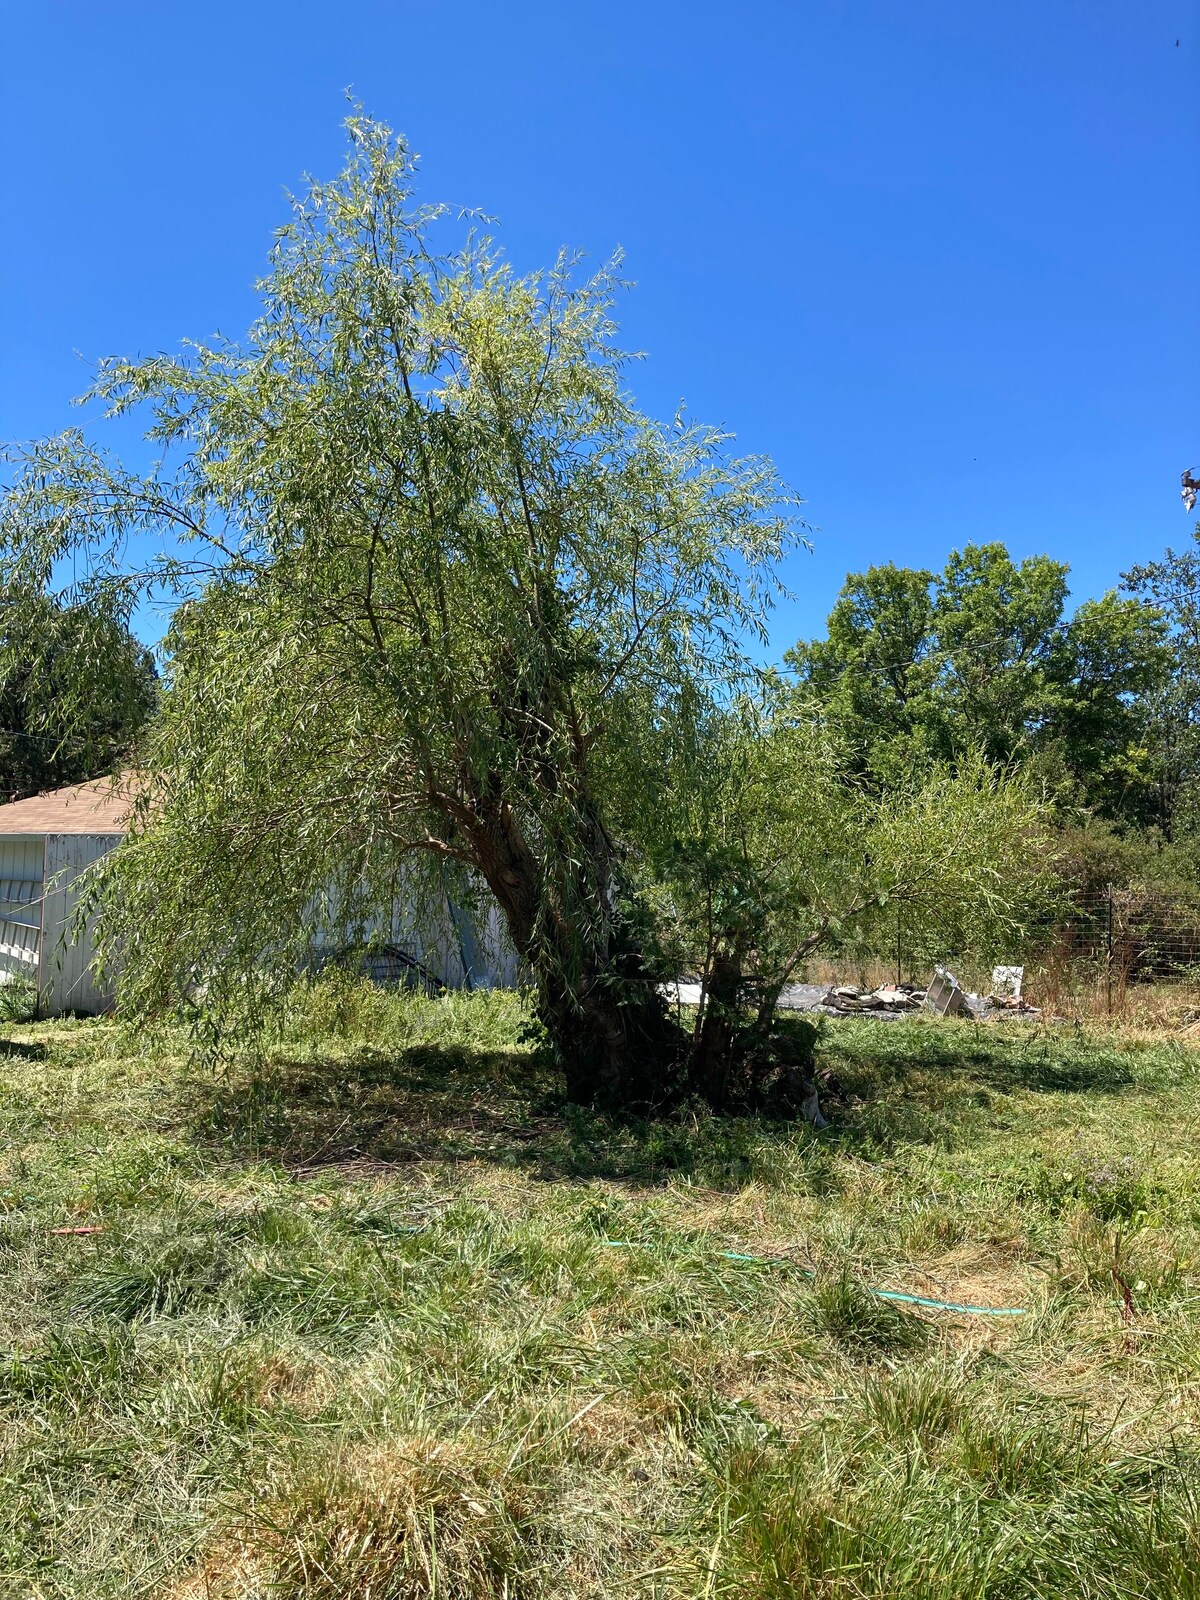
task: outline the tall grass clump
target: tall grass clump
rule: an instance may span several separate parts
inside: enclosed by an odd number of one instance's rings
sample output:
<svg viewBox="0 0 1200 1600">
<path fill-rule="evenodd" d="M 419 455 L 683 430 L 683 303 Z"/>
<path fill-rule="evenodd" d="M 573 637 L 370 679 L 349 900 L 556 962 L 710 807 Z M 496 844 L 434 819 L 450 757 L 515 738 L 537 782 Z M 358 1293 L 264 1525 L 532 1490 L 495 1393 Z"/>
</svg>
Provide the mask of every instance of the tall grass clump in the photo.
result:
<svg viewBox="0 0 1200 1600">
<path fill-rule="evenodd" d="M 330 965 L 319 974 L 301 979 L 292 987 L 280 1026 L 281 1042 L 310 1044 L 321 1040 L 370 1045 L 380 1049 L 401 1049 L 418 1046 L 456 1050 L 468 1055 L 474 1051 L 508 1051 L 519 1045 L 523 1034 L 531 1031 L 531 1015 L 526 996 L 520 991 L 495 989 L 452 990 L 431 994 L 417 986 L 375 984 L 370 978 Z"/>
<path fill-rule="evenodd" d="M 38 1006 L 37 983 L 33 979 L 9 976 L 6 981 L 0 982 L 0 1023 L 30 1023 L 36 1018 Z"/>
<path fill-rule="evenodd" d="M 804 1431 L 796 1445 L 736 1450 L 718 1464 L 715 1565 L 723 1592 L 756 1600 L 1037 1600 L 1052 1595 L 1058 1600 L 1194 1600 L 1200 1593 L 1200 1506 L 1196 1492 L 1196 1461 L 1115 1455 L 1068 1418 L 1023 1418 L 1005 1401 L 978 1391 L 969 1409 L 940 1405 L 922 1384 L 911 1432 L 886 1402 L 883 1434 L 861 1429 L 864 1419 L 879 1419 L 878 1394 L 866 1399 L 859 1417 Z"/>
<path fill-rule="evenodd" d="M 474 1441 L 419 1437 L 366 1447 L 340 1447 L 299 1458 L 287 1479 L 258 1496 L 248 1517 L 225 1533 L 188 1585 L 192 1593 L 210 1600 L 429 1600 L 475 1600 L 501 1595 L 515 1600 L 545 1592 L 538 1579 L 532 1534 L 541 1509 L 537 1492 L 514 1481 L 497 1452 L 487 1453 Z"/>
<path fill-rule="evenodd" d="M 921 1317 L 896 1303 L 879 1298 L 848 1272 L 819 1279 L 802 1311 L 803 1319 L 813 1330 L 825 1334 L 849 1352 L 875 1357 L 896 1356 L 922 1349 L 931 1339 L 931 1328 Z"/>
</svg>

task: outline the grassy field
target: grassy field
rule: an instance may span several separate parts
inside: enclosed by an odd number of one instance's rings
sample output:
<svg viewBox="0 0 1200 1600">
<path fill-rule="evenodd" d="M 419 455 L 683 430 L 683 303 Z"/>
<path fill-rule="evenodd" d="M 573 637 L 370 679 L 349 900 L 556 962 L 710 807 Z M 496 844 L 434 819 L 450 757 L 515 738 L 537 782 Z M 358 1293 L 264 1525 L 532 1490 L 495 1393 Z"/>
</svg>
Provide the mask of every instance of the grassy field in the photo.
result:
<svg viewBox="0 0 1200 1600">
<path fill-rule="evenodd" d="M 0 1593 L 35 1597 L 298 1597 L 635 1596 L 864 1597 L 1200 1596 L 1200 1194 L 1199 1053 L 1175 1043 L 931 1021 L 830 1023 L 820 1051 L 842 1086 L 828 1131 L 698 1116 L 655 1126 L 623 1126 L 565 1110 L 522 1035 L 515 996 L 407 998 L 329 986 L 303 997 L 265 1059 L 218 1071 L 191 1063 L 186 1050 L 99 1022 L 0 1026 Z M 1027 1312 L 995 1319 L 921 1310 L 871 1295 L 868 1285 Z"/>
</svg>

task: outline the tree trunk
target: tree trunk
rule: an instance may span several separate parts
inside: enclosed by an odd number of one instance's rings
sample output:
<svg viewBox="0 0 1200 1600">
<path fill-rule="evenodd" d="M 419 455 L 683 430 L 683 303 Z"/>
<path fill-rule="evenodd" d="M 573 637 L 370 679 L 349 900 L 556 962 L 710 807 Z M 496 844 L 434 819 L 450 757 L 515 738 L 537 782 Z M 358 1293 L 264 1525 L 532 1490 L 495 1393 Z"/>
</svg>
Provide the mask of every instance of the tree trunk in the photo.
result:
<svg viewBox="0 0 1200 1600">
<path fill-rule="evenodd" d="M 760 996 L 753 1028 L 755 1037 L 765 1044 L 770 1035 L 774 1022 L 779 1000 L 786 983 L 785 979 L 769 985 Z"/>
<path fill-rule="evenodd" d="M 539 1013 L 563 1067 L 569 1102 L 644 1113 L 663 1103 L 680 1049 L 656 986 L 620 970 L 626 963 L 609 961 L 607 969 L 595 973 L 578 986 L 562 984 L 552 973 L 539 982 Z"/>
<path fill-rule="evenodd" d="M 793 1032 L 781 1039 L 773 1038 L 773 1025 L 783 981 L 764 989 L 752 1019 L 744 1008 L 744 952 L 735 947 L 716 954 L 705 987 L 705 1012 L 693 1055 L 690 1078 L 693 1088 L 715 1109 L 728 1109 L 739 1103 L 745 1108 L 770 1106 L 788 1116 L 799 1114 L 818 1129 L 827 1125 L 820 1109 L 810 1042 L 798 1041 Z"/>
<path fill-rule="evenodd" d="M 705 1010 L 693 1056 L 690 1075 L 693 1086 L 712 1107 L 721 1108 L 728 1100 L 736 1067 L 740 1064 L 741 1050 L 745 1028 L 739 1013 L 743 980 L 743 964 L 740 950 L 718 950 L 711 964 L 705 985 L 703 1000 Z"/>
<path fill-rule="evenodd" d="M 653 974 L 647 968 L 628 925 L 610 903 L 611 866 L 601 828 L 583 821 L 571 848 L 560 852 L 573 876 L 553 893 L 543 866 L 528 845 L 509 808 L 499 804 L 472 830 L 477 864 L 503 912 L 516 950 L 530 967 L 537 986 L 538 1012 L 563 1071 L 570 1102 L 619 1110 L 645 1110 L 661 1102 L 680 1048 Z"/>
</svg>

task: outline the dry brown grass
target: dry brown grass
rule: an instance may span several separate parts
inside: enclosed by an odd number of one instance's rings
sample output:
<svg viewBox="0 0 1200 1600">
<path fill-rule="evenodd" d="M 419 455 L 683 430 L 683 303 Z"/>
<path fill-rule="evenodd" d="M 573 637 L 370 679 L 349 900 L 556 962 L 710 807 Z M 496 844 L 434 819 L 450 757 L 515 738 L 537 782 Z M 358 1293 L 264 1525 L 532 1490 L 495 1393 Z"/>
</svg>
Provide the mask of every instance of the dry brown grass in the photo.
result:
<svg viewBox="0 0 1200 1600">
<path fill-rule="evenodd" d="M 174 1592 L 180 1600 L 300 1600 L 426 1600 L 437 1593 L 447 1600 L 480 1600 L 497 1595 L 505 1584 L 515 1600 L 528 1590 L 521 1571 L 528 1565 L 529 1537 L 544 1498 L 527 1483 L 520 1483 L 495 1452 L 484 1454 L 476 1440 L 419 1437 L 384 1445 L 317 1452 L 294 1467 L 287 1480 L 259 1498 L 248 1515 L 226 1533 L 195 1575 Z"/>
</svg>

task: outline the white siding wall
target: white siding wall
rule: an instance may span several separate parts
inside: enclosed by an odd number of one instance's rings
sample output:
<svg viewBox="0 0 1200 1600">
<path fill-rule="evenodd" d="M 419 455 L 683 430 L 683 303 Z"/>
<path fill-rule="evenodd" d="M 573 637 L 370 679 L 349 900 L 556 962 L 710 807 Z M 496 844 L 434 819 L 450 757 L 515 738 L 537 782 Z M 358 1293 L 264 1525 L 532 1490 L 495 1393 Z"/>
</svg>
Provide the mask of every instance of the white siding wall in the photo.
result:
<svg viewBox="0 0 1200 1600">
<path fill-rule="evenodd" d="M 44 839 L 38 836 L 0 838 L 0 984 L 15 978 L 37 979 L 39 935 L 41 923 Z"/>
<path fill-rule="evenodd" d="M 93 971 L 94 949 L 90 925 L 76 938 L 73 922 L 82 891 L 78 879 L 81 872 L 119 843 L 122 835 L 60 835 L 45 836 L 45 894 L 39 967 L 39 987 L 43 1014 L 50 1015 L 71 1011 L 93 1013 L 107 1010 L 114 998 L 111 984 L 100 984 Z"/>
<path fill-rule="evenodd" d="M 92 1013 L 107 1010 L 115 1000 L 112 982 L 101 984 L 93 971 L 94 947 L 89 927 L 76 939 L 73 921 L 80 897 L 79 874 L 120 842 L 121 834 L 57 835 L 0 838 L 0 983 L 19 975 L 37 980 L 43 1016 L 74 1011 Z M 397 909 L 388 938 L 409 951 L 448 987 L 511 987 L 517 982 L 518 963 L 496 905 L 491 905 L 480 928 L 472 928 L 469 918 L 445 905 L 435 918 L 416 918 Z"/>
<path fill-rule="evenodd" d="M 385 942 L 405 951 L 448 988 L 514 988 L 518 980 L 518 962 L 497 904 L 490 903 L 479 924 L 445 898 L 431 913 L 427 906 L 423 916 L 404 906 L 395 907 L 390 923 L 385 916 L 377 917 L 362 932 L 365 939 Z M 332 947 L 322 951 L 322 957 L 335 954 Z"/>
</svg>

